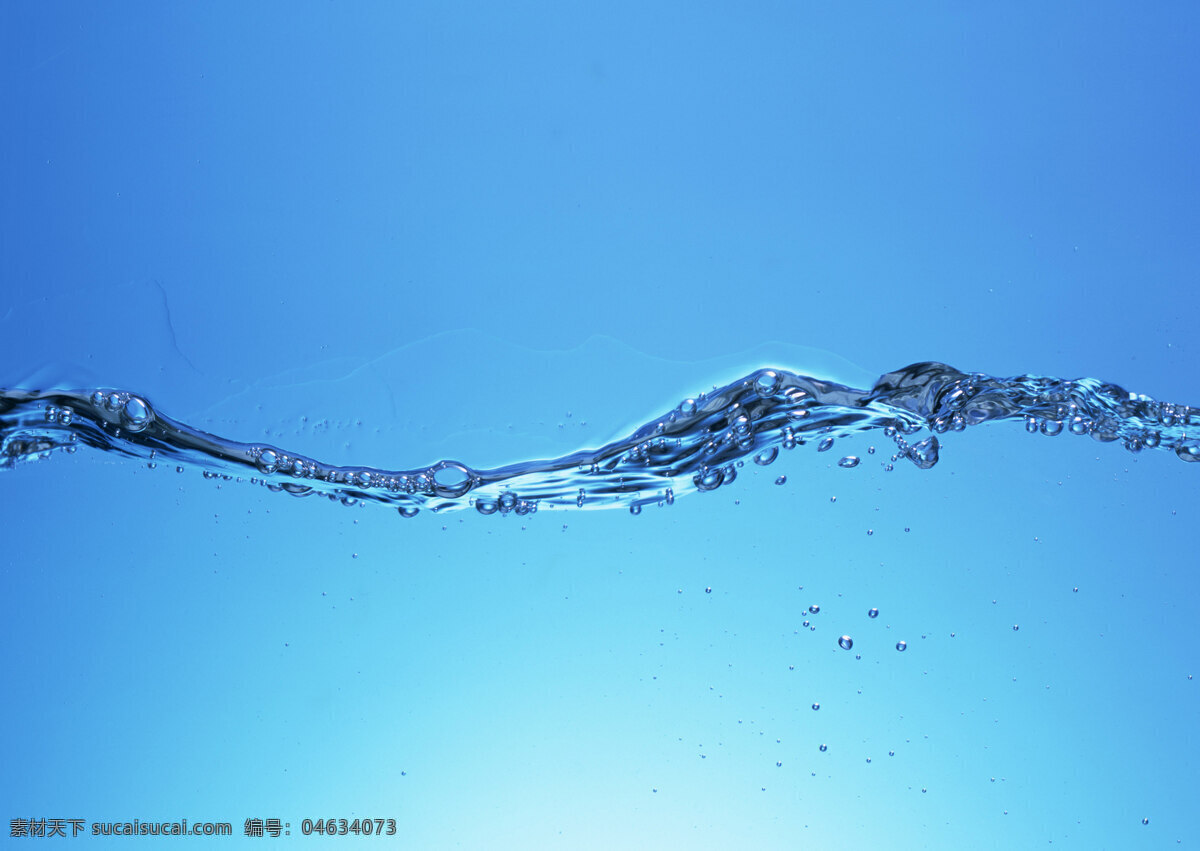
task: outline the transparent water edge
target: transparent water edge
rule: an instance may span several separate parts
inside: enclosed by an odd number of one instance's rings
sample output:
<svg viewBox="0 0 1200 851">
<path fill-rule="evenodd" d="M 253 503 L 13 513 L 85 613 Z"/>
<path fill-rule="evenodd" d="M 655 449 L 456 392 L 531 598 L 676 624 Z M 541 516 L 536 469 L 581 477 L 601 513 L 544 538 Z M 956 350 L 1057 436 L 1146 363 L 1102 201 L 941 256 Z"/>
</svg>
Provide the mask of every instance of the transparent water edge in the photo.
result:
<svg viewBox="0 0 1200 851">
<path fill-rule="evenodd" d="M 903 462 L 928 470 L 939 461 L 939 434 L 994 422 L 1021 422 L 1027 431 L 1051 437 L 1067 432 L 1105 443 L 1120 443 L 1127 451 L 1168 450 L 1184 461 L 1200 462 L 1200 408 L 1156 400 L 1092 378 L 1070 380 L 1029 375 L 1006 378 L 963 372 L 941 363 L 925 362 L 882 375 L 868 391 L 778 368 L 762 368 L 707 394 L 689 398 L 625 436 L 593 449 L 583 449 L 552 459 L 523 461 L 487 470 L 449 459 L 401 471 L 369 466 L 336 466 L 269 443 L 243 443 L 208 433 L 172 418 L 135 392 L 117 389 L 0 391 L 0 470 L 85 447 L 203 472 L 206 477 L 235 478 L 297 496 L 321 495 L 341 504 L 369 503 L 395 507 L 402 516 L 474 508 L 479 514 L 530 514 L 545 508 L 597 509 L 622 507 L 636 514 L 645 504 L 670 504 L 685 494 L 732 485 L 747 457 L 760 467 L 772 464 L 780 453 L 813 444 L 817 452 L 831 451 L 839 438 L 879 430 L 895 445 L 881 463 L 886 471 Z M 837 461 L 841 467 L 856 467 L 862 459 L 848 454 Z"/>
</svg>

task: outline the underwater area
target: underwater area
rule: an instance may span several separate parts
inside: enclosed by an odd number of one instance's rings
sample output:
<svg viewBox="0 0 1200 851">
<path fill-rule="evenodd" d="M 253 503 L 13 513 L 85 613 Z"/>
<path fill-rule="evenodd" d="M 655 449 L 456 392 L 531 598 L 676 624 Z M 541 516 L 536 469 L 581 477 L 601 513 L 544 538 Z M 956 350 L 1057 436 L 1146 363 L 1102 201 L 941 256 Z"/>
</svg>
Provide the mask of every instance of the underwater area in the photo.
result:
<svg viewBox="0 0 1200 851">
<path fill-rule="evenodd" d="M 675 5 L 440 7 L 65 4 L 0 10 L 0 99 L 11 129 L 0 142 L 0 491 L 6 548 L 0 567 L 0 651 L 6 672 L 0 794 L 11 843 L 54 832 L 117 844 L 155 841 L 159 825 L 229 824 L 227 837 L 182 831 L 181 844 L 376 843 L 415 848 L 1189 848 L 1200 842 L 1193 791 L 1200 783 L 1200 635 L 1195 545 L 1200 502 L 1200 376 L 1194 322 L 1200 266 L 1200 119 L 1181 107 L 1200 96 L 1200 12 L 1180 3 L 1132 13 L 1117 5 L 885 12 L 763 4 L 737 11 Z"/>
</svg>

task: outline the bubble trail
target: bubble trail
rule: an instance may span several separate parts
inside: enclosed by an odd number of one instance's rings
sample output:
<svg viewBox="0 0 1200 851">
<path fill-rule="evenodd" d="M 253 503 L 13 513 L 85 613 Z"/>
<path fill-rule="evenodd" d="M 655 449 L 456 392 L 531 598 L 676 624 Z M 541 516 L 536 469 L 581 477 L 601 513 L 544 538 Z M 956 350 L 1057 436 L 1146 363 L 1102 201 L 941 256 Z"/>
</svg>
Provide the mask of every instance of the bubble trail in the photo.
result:
<svg viewBox="0 0 1200 851">
<path fill-rule="evenodd" d="M 673 504 L 677 496 L 729 487 L 747 455 L 761 467 L 775 462 L 780 448 L 791 450 L 812 441 L 821 452 L 838 439 L 879 429 L 897 446 L 884 468 L 904 459 L 925 470 L 939 462 L 939 435 L 990 422 L 1018 421 L 1031 433 L 1052 437 L 1065 432 L 1104 443 L 1119 442 L 1130 452 L 1165 450 L 1188 462 L 1200 462 L 1200 408 L 1162 402 L 1095 379 L 1068 380 L 1027 375 L 1007 379 L 967 373 L 930 361 L 885 374 L 867 391 L 780 369 L 762 369 L 710 393 L 686 400 L 626 436 L 594 449 L 584 449 L 556 459 L 526 461 L 492 469 L 477 469 L 451 459 L 408 470 L 333 466 L 273 445 L 239 443 L 200 431 L 161 413 L 144 397 L 123 390 L 0 390 L 0 470 L 83 446 L 145 460 L 168 460 L 196 467 L 210 477 L 248 478 L 254 483 L 298 496 L 319 494 L 342 504 L 371 503 L 394 507 L 406 518 L 426 509 L 438 512 L 474 507 L 479 514 L 532 514 L 540 508 L 587 510 L 622 507 L 636 514 L 644 504 Z M 838 466 L 857 466 L 857 456 L 846 456 Z"/>
</svg>

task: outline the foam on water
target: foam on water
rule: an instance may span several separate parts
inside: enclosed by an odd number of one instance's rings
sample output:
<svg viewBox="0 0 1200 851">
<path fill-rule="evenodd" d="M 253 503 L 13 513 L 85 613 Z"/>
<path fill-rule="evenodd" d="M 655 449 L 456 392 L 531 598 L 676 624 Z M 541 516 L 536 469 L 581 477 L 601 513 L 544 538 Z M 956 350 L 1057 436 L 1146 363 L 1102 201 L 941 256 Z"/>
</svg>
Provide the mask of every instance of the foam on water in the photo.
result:
<svg viewBox="0 0 1200 851">
<path fill-rule="evenodd" d="M 481 514 L 529 514 L 541 509 L 591 509 L 620 507 L 637 514 L 645 504 L 671 504 L 684 493 L 716 491 L 733 483 L 745 457 L 767 467 L 784 451 L 813 444 L 816 452 L 829 451 L 839 438 L 880 429 L 896 445 L 884 468 L 903 460 L 926 470 L 938 463 L 940 434 L 992 422 L 1020 421 L 1029 432 L 1053 437 L 1065 432 L 1105 443 L 1120 442 L 1128 451 L 1166 450 L 1189 462 L 1200 461 L 1200 408 L 1156 401 L 1095 379 L 1067 380 L 1027 375 L 1009 378 L 963 373 L 943 363 L 919 363 L 881 376 L 868 391 L 776 368 L 759 369 L 713 392 L 685 399 L 661 416 L 606 445 L 547 460 L 531 460 L 480 470 L 451 459 L 405 470 L 333 465 L 271 444 L 234 442 L 173 420 L 137 394 L 121 390 L 0 390 L 0 470 L 83 446 L 152 461 L 166 461 L 199 469 L 206 477 L 237 478 L 297 496 L 322 495 L 342 504 L 371 503 L 394 506 L 403 517 L 413 517 L 423 509 L 439 512 L 471 507 Z M 840 467 L 855 468 L 861 460 L 849 454 L 838 461 Z"/>
</svg>

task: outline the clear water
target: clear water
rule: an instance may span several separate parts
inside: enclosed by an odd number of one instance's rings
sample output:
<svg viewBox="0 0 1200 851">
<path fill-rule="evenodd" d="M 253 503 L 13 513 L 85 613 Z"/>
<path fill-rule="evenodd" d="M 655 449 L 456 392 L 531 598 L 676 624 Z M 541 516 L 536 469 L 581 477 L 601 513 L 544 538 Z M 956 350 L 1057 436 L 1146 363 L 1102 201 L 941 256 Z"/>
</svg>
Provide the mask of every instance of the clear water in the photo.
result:
<svg viewBox="0 0 1200 851">
<path fill-rule="evenodd" d="M 0 569 L 0 807 L 7 822 L 229 822 L 233 837 L 172 841 L 264 847 L 246 821 L 278 819 L 290 844 L 382 843 L 415 848 L 1195 849 L 1200 703 L 1197 447 L 1200 148 L 1200 7 L 1039 4 L 861 10 L 850 5 L 544 4 L 95 4 L 0 4 Z M 306 819 L 395 819 L 393 838 L 301 836 Z"/>
<path fill-rule="evenodd" d="M 1167 450 L 1186 462 L 1200 462 L 1200 409 L 1152 399 L 1094 379 L 1068 380 L 1030 376 L 1001 379 L 964 373 L 940 363 L 921 363 L 881 376 L 868 391 L 780 369 L 764 368 L 719 389 L 686 400 L 619 440 L 550 460 L 529 460 L 491 469 L 478 469 L 453 459 L 400 471 L 368 466 L 333 466 L 276 445 L 240 443 L 205 433 L 156 411 L 148 399 L 127 391 L 0 390 L 0 469 L 84 446 L 148 460 L 153 469 L 160 461 L 199 469 L 206 478 L 242 479 L 296 496 L 321 495 L 347 506 L 363 503 L 394 505 L 403 518 L 415 517 L 423 507 L 438 513 L 471 506 L 480 514 L 533 514 L 540 508 L 625 508 L 637 515 L 646 504 L 671 505 L 679 495 L 733 485 L 746 458 L 765 468 L 785 452 L 814 443 L 816 452 L 832 451 L 838 440 L 879 430 L 890 445 L 880 464 L 886 472 L 902 460 L 928 470 L 939 461 L 939 435 L 993 422 L 1021 421 L 1029 433 L 1053 437 L 1065 432 L 1104 443 L 1120 442 L 1128 451 Z M 862 459 L 850 454 L 838 459 L 839 468 L 856 468 Z"/>
</svg>

